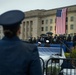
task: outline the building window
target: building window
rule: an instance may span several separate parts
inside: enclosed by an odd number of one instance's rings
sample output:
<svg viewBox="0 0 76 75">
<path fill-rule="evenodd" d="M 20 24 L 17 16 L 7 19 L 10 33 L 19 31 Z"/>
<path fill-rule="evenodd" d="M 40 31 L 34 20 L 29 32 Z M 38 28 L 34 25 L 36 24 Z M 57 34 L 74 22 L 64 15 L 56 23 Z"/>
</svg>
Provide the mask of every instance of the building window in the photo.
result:
<svg viewBox="0 0 76 75">
<path fill-rule="evenodd" d="M 30 31 L 34 30 L 33 29 L 33 21 L 30 21 Z"/>
<path fill-rule="evenodd" d="M 46 20 L 46 24 L 48 24 L 48 20 Z"/>
<path fill-rule="evenodd" d="M 23 22 L 23 32 L 25 32 L 25 22 Z"/>
<path fill-rule="evenodd" d="M 42 24 L 44 24 L 44 20 L 42 20 Z"/>
<path fill-rule="evenodd" d="M 48 31 L 48 27 L 46 25 L 45 31 Z"/>
<path fill-rule="evenodd" d="M 74 17 L 72 15 L 70 18 L 70 21 L 74 21 Z"/>
<path fill-rule="evenodd" d="M 25 22 L 23 22 L 23 32 L 25 32 Z"/>
<path fill-rule="evenodd" d="M 30 25 L 33 25 L 33 21 L 30 21 Z"/>
<path fill-rule="evenodd" d="M 44 27 L 41 27 L 41 31 L 44 31 Z"/>
<path fill-rule="evenodd" d="M 50 26 L 50 31 L 52 31 L 52 26 Z"/>
<path fill-rule="evenodd" d="M 70 26 L 71 31 L 73 28 L 74 30 L 74 25 L 72 23 Z"/>
<path fill-rule="evenodd" d="M 53 23 L 53 19 L 50 19 L 50 24 Z"/>
<path fill-rule="evenodd" d="M 29 25 L 29 21 L 27 21 L 27 25 Z"/>
<path fill-rule="evenodd" d="M 25 25 L 25 22 L 23 22 L 23 25 Z"/>
</svg>

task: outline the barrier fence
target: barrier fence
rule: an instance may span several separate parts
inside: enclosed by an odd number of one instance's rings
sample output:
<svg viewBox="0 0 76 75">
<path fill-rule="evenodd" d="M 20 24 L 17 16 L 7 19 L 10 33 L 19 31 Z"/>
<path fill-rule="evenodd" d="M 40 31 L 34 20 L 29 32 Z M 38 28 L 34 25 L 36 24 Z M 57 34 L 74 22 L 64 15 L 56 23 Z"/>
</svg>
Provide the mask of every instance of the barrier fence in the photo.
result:
<svg viewBox="0 0 76 75">
<path fill-rule="evenodd" d="M 44 60 L 40 57 L 41 65 L 43 73 L 44 75 L 44 64 L 45 64 Z"/>
<path fill-rule="evenodd" d="M 51 58 L 47 60 L 46 64 L 45 64 L 44 60 L 40 56 L 41 66 L 42 66 L 42 70 L 44 75 L 76 75 L 76 58 Z M 59 61 L 62 61 L 62 63 L 60 63 Z M 45 65 L 47 65 L 45 66 Z"/>
</svg>

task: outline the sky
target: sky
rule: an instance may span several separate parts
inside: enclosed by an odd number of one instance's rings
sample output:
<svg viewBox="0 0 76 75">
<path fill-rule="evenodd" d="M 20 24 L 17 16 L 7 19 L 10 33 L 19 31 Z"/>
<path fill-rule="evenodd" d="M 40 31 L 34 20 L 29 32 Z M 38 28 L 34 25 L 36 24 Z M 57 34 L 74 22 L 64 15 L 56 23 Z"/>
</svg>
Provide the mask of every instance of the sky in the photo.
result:
<svg viewBox="0 0 76 75">
<path fill-rule="evenodd" d="M 76 5 L 76 0 L 0 0 L 0 14 L 1 14 L 7 11 L 12 10 L 19 9 L 17 10 L 22 10 L 24 12 L 32 10 L 41 9 L 50 10 L 48 9 L 53 9 L 57 8 L 62 7 L 73 5 Z"/>
</svg>

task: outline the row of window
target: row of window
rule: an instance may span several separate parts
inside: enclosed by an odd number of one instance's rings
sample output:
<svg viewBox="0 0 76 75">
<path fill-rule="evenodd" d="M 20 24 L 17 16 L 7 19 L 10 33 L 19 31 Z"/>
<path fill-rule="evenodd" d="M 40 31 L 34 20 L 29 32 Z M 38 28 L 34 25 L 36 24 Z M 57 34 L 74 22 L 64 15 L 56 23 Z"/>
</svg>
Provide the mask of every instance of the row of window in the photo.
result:
<svg viewBox="0 0 76 75">
<path fill-rule="evenodd" d="M 30 25 L 28 24 L 33 25 L 33 21 L 26 21 L 26 25 Z M 25 25 L 25 22 L 23 22 L 23 25 Z"/>
<path fill-rule="evenodd" d="M 46 21 L 44 20 L 41 21 L 43 26 L 43 24 L 48 24 L 49 22 L 49 20 L 47 18 Z M 33 21 L 26 21 L 26 25 L 30 25 L 28 24 L 33 25 Z M 51 24 L 55 22 L 56 23 L 56 17 L 55 20 L 51 19 L 50 20 L 50 24 Z M 74 21 L 74 16 L 71 16 L 70 19 L 70 21 Z M 66 17 L 66 22 L 68 22 L 68 17 Z M 25 22 L 23 22 L 23 25 L 25 25 Z"/>
<path fill-rule="evenodd" d="M 48 30 L 48 26 L 44 27 L 41 27 L 41 31 L 49 31 Z M 74 29 L 74 25 L 72 23 L 70 26 L 71 31 L 72 30 Z M 52 25 L 51 27 L 50 25 L 50 31 L 54 30 L 53 29 Z M 66 26 L 66 31 L 68 28 L 66 24 Z M 56 25 L 55 28 L 56 30 Z M 44 29 L 45 27 L 45 30 Z"/>
<path fill-rule="evenodd" d="M 42 26 L 44 24 L 48 24 L 49 20 L 45 20 L 47 21 L 42 20 Z M 50 24 L 52 24 L 54 22 L 56 23 L 56 18 L 55 21 L 52 20 L 54 19 L 50 19 Z M 74 17 L 72 15 L 70 18 L 70 21 L 74 21 Z M 68 22 L 68 17 L 66 17 L 66 22 Z"/>
<path fill-rule="evenodd" d="M 40 21 L 42 22 L 42 26 L 44 24 L 48 24 L 49 22 L 49 20 L 48 19 Z M 26 21 L 26 25 L 30 25 L 28 24 L 33 25 L 33 21 Z M 55 22 L 56 24 L 56 18 L 55 20 L 51 19 L 50 20 L 50 24 L 51 24 Z M 71 16 L 70 19 L 70 21 L 74 21 L 74 16 Z M 68 22 L 68 17 L 66 17 L 66 22 Z M 23 22 L 23 25 L 25 25 L 25 22 Z"/>
<path fill-rule="evenodd" d="M 45 31 L 48 31 L 48 26 L 46 26 L 45 29 Z M 50 27 L 50 31 L 52 31 L 53 27 L 51 25 Z M 41 31 L 44 31 L 44 27 L 41 27 Z"/>
</svg>

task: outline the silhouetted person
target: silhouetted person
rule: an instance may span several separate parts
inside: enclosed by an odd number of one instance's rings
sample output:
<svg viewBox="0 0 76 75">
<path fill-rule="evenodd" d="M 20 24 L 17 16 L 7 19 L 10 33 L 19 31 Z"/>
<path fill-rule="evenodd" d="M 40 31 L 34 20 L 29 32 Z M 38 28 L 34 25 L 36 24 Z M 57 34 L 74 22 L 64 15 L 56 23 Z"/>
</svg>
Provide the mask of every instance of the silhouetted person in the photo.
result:
<svg viewBox="0 0 76 75">
<path fill-rule="evenodd" d="M 44 46 L 45 47 L 50 47 L 49 40 L 46 40 L 46 42 Z"/>
<path fill-rule="evenodd" d="M 70 42 L 71 42 L 71 38 L 70 34 L 68 34 L 67 41 Z"/>
<path fill-rule="evenodd" d="M 20 33 L 20 25 L 22 21 L 25 17 L 24 13 L 22 11 L 18 10 L 13 10 L 6 12 L 1 15 L 0 16 L 0 25 L 4 26 L 3 27 L 4 36 L 2 40 L 0 40 L 0 75 L 42 75 L 41 67 L 40 62 L 38 51 L 37 47 L 34 45 L 30 44 L 26 42 L 21 41 L 18 37 Z"/>
<path fill-rule="evenodd" d="M 74 33 L 73 40 L 73 47 L 76 48 L 76 33 Z"/>
</svg>

